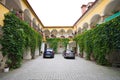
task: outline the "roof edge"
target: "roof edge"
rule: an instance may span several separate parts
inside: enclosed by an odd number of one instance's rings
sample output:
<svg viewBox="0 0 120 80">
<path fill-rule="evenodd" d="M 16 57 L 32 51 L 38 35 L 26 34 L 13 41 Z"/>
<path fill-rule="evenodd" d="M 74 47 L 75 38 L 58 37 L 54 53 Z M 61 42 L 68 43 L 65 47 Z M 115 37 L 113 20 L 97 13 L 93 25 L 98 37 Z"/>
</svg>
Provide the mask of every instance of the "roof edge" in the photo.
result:
<svg viewBox="0 0 120 80">
<path fill-rule="evenodd" d="M 99 0 L 96 0 L 92 5 L 89 9 L 88 7 L 88 9 L 76 22 L 72 25 L 74 26 L 78 23 L 81 18 L 93 7 Z"/>
<path fill-rule="evenodd" d="M 29 3 L 28 0 L 22 0 L 27 3 L 28 7 L 32 10 L 33 14 L 37 17 L 37 19 L 41 24 L 44 29 L 44 26 L 40 19 L 35 12 Z"/>
</svg>

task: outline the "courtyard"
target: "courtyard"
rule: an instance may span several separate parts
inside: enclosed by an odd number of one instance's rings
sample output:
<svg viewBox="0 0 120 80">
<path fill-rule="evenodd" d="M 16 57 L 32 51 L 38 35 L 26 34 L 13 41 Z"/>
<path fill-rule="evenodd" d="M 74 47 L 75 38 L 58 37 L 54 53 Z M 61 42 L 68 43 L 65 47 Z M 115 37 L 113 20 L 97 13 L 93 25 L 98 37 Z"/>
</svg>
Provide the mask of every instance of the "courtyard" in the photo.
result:
<svg viewBox="0 0 120 80">
<path fill-rule="evenodd" d="M 67 0 L 40 0 L 36 1 L 30 0 L 0 0 L 0 80 L 120 80 L 120 4 L 120 0 Z M 4 72 L 7 67 L 11 71 Z M 67 59 L 63 57 L 68 57 L 74 59 Z M 70 54 L 67 53 L 72 53 L 72 58 Z M 51 58 L 44 58 L 46 57 L 53 57 Z M 47 50 L 49 48 L 52 50 Z"/>
<path fill-rule="evenodd" d="M 28 61 L 24 61 L 23 65 L 19 68 L 14 70 L 7 73 L 0 73 L 0 80 L 120 80 L 120 68 L 111 67 L 107 67 L 99 65 L 98 65 L 94 62 L 89 61 L 79 57 L 78 56 L 74 59 L 66 59 L 61 55 L 63 54 L 57 54 L 56 53 L 55 58 L 43 58 L 43 56 L 37 57 L 36 59 Z"/>
</svg>

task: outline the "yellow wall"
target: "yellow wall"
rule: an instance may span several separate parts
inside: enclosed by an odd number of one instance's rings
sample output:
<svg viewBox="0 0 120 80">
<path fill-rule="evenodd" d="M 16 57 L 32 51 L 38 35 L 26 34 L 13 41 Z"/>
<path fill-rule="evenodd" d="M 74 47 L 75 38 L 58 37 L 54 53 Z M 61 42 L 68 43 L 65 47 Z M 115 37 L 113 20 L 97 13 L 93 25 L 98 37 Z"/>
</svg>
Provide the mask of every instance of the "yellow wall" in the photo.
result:
<svg viewBox="0 0 120 80">
<path fill-rule="evenodd" d="M 104 9 L 106 6 L 111 0 L 100 0 L 91 8 L 93 9 L 90 9 L 78 22 L 73 26 L 75 27 L 76 25 L 77 29 L 80 27 L 82 28 L 83 25 L 86 21 L 89 25 L 90 23 L 90 21 L 92 17 L 96 14 L 99 14 L 101 16 L 105 15 L 103 13 Z"/>
<path fill-rule="evenodd" d="M 41 29 L 42 27 L 43 29 L 43 26 L 36 17 L 34 13 L 30 8 L 26 1 L 24 0 L 19 1 L 21 2 L 22 7 L 22 11 L 25 11 L 23 10 L 28 9 L 30 11 L 31 19 L 32 21 L 34 17 L 36 20 L 36 25 L 38 25 L 39 24 Z"/>
<path fill-rule="evenodd" d="M 0 3 L 0 26 L 3 26 L 5 24 L 3 22 L 4 18 L 4 14 L 8 13 L 10 11 Z"/>
<path fill-rule="evenodd" d="M 25 11 L 23 10 L 28 9 L 30 12 L 31 16 L 31 20 L 33 20 L 34 17 L 36 20 L 36 25 L 38 25 L 39 24 L 41 29 L 42 27 L 43 29 L 43 26 L 36 17 L 34 13 L 27 4 L 27 2 L 26 4 L 24 0 L 21 0 L 20 3 L 21 3 L 22 9 L 20 10 Z M 3 26 L 5 24 L 3 22 L 4 18 L 4 14 L 8 13 L 9 11 L 7 8 L 0 3 L 0 25 Z"/>
<path fill-rule="evenodd" d="M 36 16 L 28 4 L 25 0 L 20 0 L 21 5 L 22 7 L 22 11 L 25 11 L 23 10 L 28 9 L 30 12 L 31 16 L 31 20 L 33 20 L 33 18 L 36 18 L 36 25 L 40 24 L 39 25 L 41 26 L 39 27 L 44 29 L 43 30 L 47 29 L 51 32 L 53 29 L 57 29 L 55 30 L 60 31 L 62 29 L 64 29 L 66 31 L 70 29 L 73 29 L 71 30 L 76 31 L 80 26 L 82 28 L 83 25 L 86 21 L 89 25 L 90 23 L 90 21 L 92 17 L 96 14 L 100 14 L 102 17 L 103 13 L 103 12 L 106 6 L 111 0 L 98 0 L 96 4 L 94 5 L 93 6 L 79 21 L 74 25 L 74 27 L 71 26 L 67 28 L 64 28 L 64 26 L 60 27 L 59 26 L 53 27 L 49 28 L 51 27 L 44 27 L 36 17 Z M 5 13 L 9 12 L 9 10 L 1 4 L 0 5 L 0 25 L 3 26 L 4 24 L 3 25 L 4 15 Z"/>
<path fill-rule="evenodd" d="M 46 27 L 48 28 L 43 28 L 43 30 L 44 30 L 48 29 L 50 32 L 55 29 L 59 32 L 61 29 L 64 29 L 66 33 L 68 31 L 66 30 L 72 29 L 74 32 L 74 28 L 72 27 L 63 28 L 65 27 L 63 26 L 64 27 L 60 27 L 58 28 L 57 26 L 55 27 L 50 28 Z"/>
</svg>

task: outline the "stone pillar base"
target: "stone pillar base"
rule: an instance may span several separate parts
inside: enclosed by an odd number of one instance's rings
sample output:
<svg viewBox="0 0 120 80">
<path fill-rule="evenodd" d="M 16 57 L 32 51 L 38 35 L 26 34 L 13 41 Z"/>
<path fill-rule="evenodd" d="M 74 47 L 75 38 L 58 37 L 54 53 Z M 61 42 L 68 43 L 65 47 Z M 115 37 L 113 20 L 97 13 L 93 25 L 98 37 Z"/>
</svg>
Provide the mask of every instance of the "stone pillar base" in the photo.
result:
<svg viewBox="0 0 120 80">
<path fill-rule="evenodd" d="M 38 47 L 35 51 L 35 57 L 39 56 L 39 49 Z"/>
<path fill-rule="evenodd" d="M 31 55 L 31 51 L 29 47 L 28 49 L 24 51 L 23 58 L 23 59 L 27 59 L 27 60 L 32 58 Z"/>
</svg>

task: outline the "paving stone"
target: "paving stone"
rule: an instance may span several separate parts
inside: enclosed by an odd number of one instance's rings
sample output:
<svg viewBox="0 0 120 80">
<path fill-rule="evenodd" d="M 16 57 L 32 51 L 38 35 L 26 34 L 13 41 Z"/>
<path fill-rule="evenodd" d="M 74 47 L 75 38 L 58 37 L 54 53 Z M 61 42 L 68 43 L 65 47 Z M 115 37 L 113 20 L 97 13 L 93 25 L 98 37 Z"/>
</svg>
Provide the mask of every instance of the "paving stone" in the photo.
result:
<svg viewBox="0 0 120 80">
<path fill-rule="evenodd" d="M 86 60 L 82 58 L 76 57 L 76 59 L 64 59 L 62 55 L 63 54 L 59 54 L 55 55 L 55 58 L 49 59 L 43 59 L 43 57 L 41 56 L 35 59 L 36 60 L 25 61 L 21 68 L 11 71 L 7 73 L 0 73 L 0 80 L 120 80 L 120 68 L 108 67 L 97 65 L 96 63 L 89 61 Z"/>
</svg>

